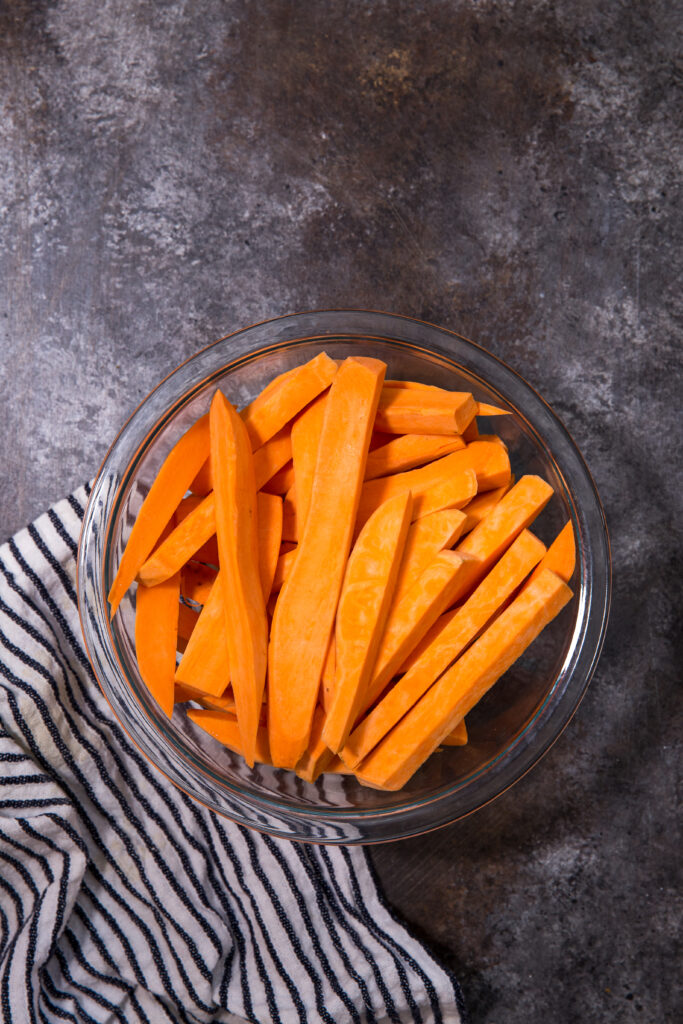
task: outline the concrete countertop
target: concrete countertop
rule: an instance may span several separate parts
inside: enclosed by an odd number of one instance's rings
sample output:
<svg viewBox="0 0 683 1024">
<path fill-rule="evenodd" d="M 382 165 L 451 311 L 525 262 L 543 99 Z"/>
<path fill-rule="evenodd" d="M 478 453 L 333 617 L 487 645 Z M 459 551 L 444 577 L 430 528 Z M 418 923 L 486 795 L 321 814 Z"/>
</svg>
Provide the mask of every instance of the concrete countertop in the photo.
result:
<svg viewBox="0 0 683 1024">
<path fill-rule="evenodd" d="M 676 1018 L 676 899 L 680 883 L 675 764 L 680 653 L 674 610 L 680 591 L 680 275 L 680 19 L 666 0 L 566 0 L 288 3 L 284 0 L 151 4 L 53 0 L 16 0 L 0 7 L 0 498 L 0 541 L 94 472 L 122 421 L 163 375 L 207 342 L 250 322 L 305 308 L 364 307 L 415 315 L 463 333 L 513 365 L 549 401 L 578 441 L 603 497 L 613 545 L 614 597 L 610 629 L 599 669 L 577 716 L 540 766 L 494 804 L 447 830 L 373 851 L 374 862 L 390 899 L 459 974 L 475 1024 L 665 1023 Z"/>
</svg>

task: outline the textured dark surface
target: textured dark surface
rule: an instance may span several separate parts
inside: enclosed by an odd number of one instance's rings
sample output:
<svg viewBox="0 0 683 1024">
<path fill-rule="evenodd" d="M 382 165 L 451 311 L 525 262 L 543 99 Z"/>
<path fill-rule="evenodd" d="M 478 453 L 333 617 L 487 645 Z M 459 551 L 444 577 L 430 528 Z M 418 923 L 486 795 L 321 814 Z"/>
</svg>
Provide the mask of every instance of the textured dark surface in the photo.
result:
<svg viewBox="0 0 683 1024">
<path fill-rule="evenodd" d="M 680 659 L 674 610 L 680 591 L 680 273 L 680 25 L 668 0 L 365 3 L 208 0 L 203 4 L 18 0 L 0 3 L 0 540 L 93 473 L 123 420 L 166 371 L 215 337 L 259 319 L 304 308 L 364 306 L 420 316 L 473 337 L 523 373 L 561 415 L 584 453 L 602 494 L 611 531 L 615 580 L 611 625 L 598 673 L 576 718 L 539 768 L 489 808 L 440 833 L 375 850 L 375 862 L 392 902 L 438 947 L 461 979 L 475 1024 L 674 1022 L 680 1007 L 676 968 L 680 845 L 676 827 L 676 729 Z"/>
</svg>

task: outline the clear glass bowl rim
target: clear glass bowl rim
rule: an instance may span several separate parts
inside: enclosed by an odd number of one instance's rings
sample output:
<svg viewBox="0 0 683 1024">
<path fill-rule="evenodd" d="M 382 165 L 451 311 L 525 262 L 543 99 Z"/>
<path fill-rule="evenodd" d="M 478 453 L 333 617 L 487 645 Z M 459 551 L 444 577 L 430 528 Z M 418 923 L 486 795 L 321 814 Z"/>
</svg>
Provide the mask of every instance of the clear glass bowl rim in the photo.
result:
<svg viewBox="0 0 683 1024">
<path fill-rule="evenodd" d="M 276 836 L 303 841 L 347 844 L 380 842 L 420 834 L 453 822 L 491 801 L 520 779 L 549 749 L 574 715 L 592 676 L 603 644 L 609 612 L 611 585 L 611 561 L 605 515 L 593 479 L 569 432 L 538 393 L 513 369 L 477 344 L 448 329 L 397 314 L 363 310 L 323 310 L 292 314 L 260 322 L 220 338 L 190 357 L 160 382 L 131 415 L 109 448 L 95 480 L 86 509 L 79 546 L 77 579 L 80 617 L 86 649 L 94 674 L 118 721 L 145 756 L 181 790 L 234 821 Z M 383 341 L 440 359 L 467 372 L 514 407 L 543 447 L 551 446 L 552 458 L 566 485 L 577 541 L 580 582 L 572 656 L 557 700 L 557 679 L 526 725 L 509 746 L 476 773 L 431 796 L 382 810 L 300 806 L 274 798 L 248 796 L 227 782 L 207 800 L 199 796 L 186 776 L 153 756 L 143 727 L 129 719 L 116 687 L 128 685 L 112 647 L 106 599 L 105 573 L 112 514 L 127 476 L 127 468 L 140 453 L 149 434 L 210 377 L 238 362 L 253 361 L 266 350 L 327 339 Z"/>
</svg>

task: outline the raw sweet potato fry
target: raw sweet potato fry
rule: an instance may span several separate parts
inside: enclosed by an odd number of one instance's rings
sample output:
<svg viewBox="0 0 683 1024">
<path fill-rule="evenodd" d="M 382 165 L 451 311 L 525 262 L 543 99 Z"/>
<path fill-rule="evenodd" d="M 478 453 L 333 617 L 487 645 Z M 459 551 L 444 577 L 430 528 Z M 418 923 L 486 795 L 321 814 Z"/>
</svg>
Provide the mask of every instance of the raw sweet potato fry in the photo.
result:
<svg viewBox="0 0 683 1024">
<path fill-rule="evenodd" d="M 320 440 L 323 426 L 327 397 L 326 393 L 320 396 L 298 415 L 292 425 L 292 459 L 294 474 L 291 501 L 295 510 L 297 533 L 302 532 L 308 512 L 316 467 Z"/>
<path fill-rule="evenodd" d="M 184 651 L 187 643 L 199 618 L 199 613 L 184 603 L 180 601 L 178 613 L 178 630 L 177 651 Z"/>
<path fill-rule="evenodd" d="M 214 710 L 229 711 L 235 715 L 235 704 L 234 697 L 229 686 L 221 696 L 215 696 L 211 695 L 183 684 L 176 683 L 174 699 L 176 703 L 184 703 L 189 701 L 193 701 L 201 704 L 206 707 Z"/>
<path fill-rule="evenodd" d="M 385 444 L 369 452 L 366 468 L 365 481 L 412 469 L 465 447 L 465 442 L 460 436 L 406 434 L 395 436 Z"/>
<path fill-rule="evenodd" d="M 322 672 L 321 683 L 321 700 L 322 706 L 325 712 L 329 710 L 333 698 L 336 675 L 336 640 L 334 632 L 330 638 L 327 652 Z"/>
<path fill-rule="evenodd" d="M 414 521 L 410 527 L 396 583 L 392 605 L 396 606 L 441 550 L 453 546 L 461 534 L 465 519 L 465 514 L 461 510 L 447 508 L 432 513 Z"/>
<path fill-rule="evenodd" d="M 545 546 L 532 534 L 525 530 L 494 567 L 465 604 L 450 618 L 421 656 L 353 731 L 341 756 L 353 768 L 411 708 L 467 646 L 537 564 L 545 552 Z M 466 563 L 465 574 L 471 563 Z"/>
<path fill-rule="evenodd" d="M 468 742 L 468 733 L 464 718 L 440 741 L 443 746 L 465 746 Z"/>
<path fill-rule="evenodd" d="M 307 781 L 314 782 L 321 773 L 325 771 L 334 758 L 334 754 L 327 745 L 323 737 L 323 731 L 325 723 L 325 712 L 319 705 L 315 710 L 308 746 L 296 768 L 296 774 Z"/>
<path fill-rule="evenodd" d="M 263 486 L 262 490 L 271 493 L 284 496 L 294 486 L 294 470 L 292 461 L 291 460 L 268 481 Z"/>
<path fill-rule="evenodd" d="M 269 653 L 269 736 L 273 764 L 283 767 L 295 767 L 307 747 L 322 670 L 333 625 L 356 518 L 369 442 L 386 366 L 375 359 L 349 358 L 343 362 L 334 379 L 327 399 L 309 511 L 293 567 L 279 595 L 272 620 Z"/>
<path fill-rule="evenodd" d="M 257 495 L 257 535 L 259 559 L 259 577 L 265 602 L 270 595 L 278 561 L 281 541 L 283 514 L 283 502 L 279 496 L 259 491 Z"/>
<path fill-rule="evenodd" d="M 186 600 L 202 605 L 206 602 L 217 573 L 214 569 L 199 562 L 191 561 L 184 565 L 180 571 L 181 577 L 181 596 Z"/>
<path fill-rule="evenodd" d="M 179 616 L 180 578 L 178 573 L 156 587 L 150 589 L 139 585 L 136 596 L 135 635 L 136 655 L 141 676 L 157 702 L 168 716 L 172 715 L 174 699 L 174 679 Z"/>
<path fill-rule="evenodd" d="M 215 492 L 211 491 L 182 521 L 159 546 L 140 568 L 138 574 L 138 581 L 149 588 L 162 582 L 178 571 L 216 532 L 215 503 Z"/>
<path fill-rule="evenodd" d="M 241 411 L 240 415 L 246 426 L 253 448 L 258 448 L 271 438 L 322 392 L 329 387 L 337 371 L 337 363 L 323 352 L 308 362 L 285 373 L 274 379 L 253 402 Z"/>
<path fill-rule="evenodd" d="M 477 476 L 478 490 L 492 489 L 506 483 L 510 475 L 509 459 L 506 452 L 498 445 L 487 442 L 475 442 L 463 449 L 452 453 L 426 465 L 410 471 L 368 481 L 363 486 L 358 514 L 358 523 L 361 527 L 371 513 L 392 495 L 410 489 L 417 506 L 425 492 L 444 481 L 463 474 L 468 470 L 473 470 Z"/>
<path fill-rule="evenodd" d="M 140 509 L 121 557 L 116 574 L 108 595 L 111 617 L 113 617 L 123 596 L 131 585 L 143 563 L 148 557 L 176 509 L 208 453 L 209 447 L 209 428 L 208 417 L 203 417 L 192 425 L 174 446 L 162 465 Z"/>
<path fill-rule="evenodd" d="M 341 749 L 364 701 L 373 671 L 391 601 L 409 527 L 412 508 L 412 495 L 409 491 L 391 498 L 376 510 L 366 523 L 355 544 L 348 561 L 336 616 L 335 649 L 336 664 L 334 692 L 322 733 L 325 743 L 335 753 Z"/>
<path fill-rule="evenodd" d="M 514 483 L 514 477 L 511 477 L 509 482 L 501 487 L 479 493 L 461 510 L 465 517 L 461 532 L 463 536 L 471 531 L 497 504 Z"/>
<path fill-rule="evenodd" d="M 268 628 L 263 590 L 260 577 L 258 536 L 256 518 L 257 504 L 252 451 L 245 424 L 219 390 L 211 403 L 210 418 L 211 465 L 216 499 L 216 531 L 221 569 L 217 581 L 221 585 L 231 682 L 236 702 L 241 741 L 247 763 L 253 766 L 260 709 L 265 682 L 267 663 Z"/>
<path fill-rule="evenodd" d="M 230 661 L 225 626 L 225 618 L 223 588 L 219 572 L 187 643 L 182 657 L 175 671 L 175 681 L 210 695 L 219 696 L 223 694 L 230 681 Z"/>
<path fill-rule="evenodd" d="M 370 707 L 381 694 L 421 638 L 437 620 L 449 605 L 459 584 L 459 578 L 465 571 L 466 557 L 461 557 L 452 551 L 442 551 L 426 569 L 398 604 L 393 605 L 386 622 L 371 681 L 360 707 L 361 712 Z"/>
<path fill-rule="evenodd" d="M 237 718 L 227 711 L 208 709 L 189 709 L 187 713 L 188 718 L 225 746 L 247 759 Z M 267 764 L 271 764 L 268 746 L 268 734 L 265 726 L 259 726 L 256 732 L 253 745 L 252 762 Z"/>
<path fill-rule="evenodd" d="M 355 770 L 365 784 L 393 790 L 401 788 L 446 736 L 517 659 L 572 597 L 572 591 L 551 570 L 544 570 L 535 582 L 514 601 L 402 719 Z"/>
<path fill-rule="evenodd" d="M 572 523 L 568 521 L 551 544 L 543 558 L 526 583 L 525 587 L 530 585 L 544 569 L 550 569 L 563 580 L 568 583 L 573 575 L 576 562 L 576 553 L 574 533 Z"/>
<path fill-rule="evenodd" d="M 492 416 L 509 415 L 510 411 L 486 403 L 476 402 L 476 416 Z"/>
<path fill-rule="evenodd" d="M 475 415 L 476 404 L 471 394 L 464 392 L 448 392 L 437 389 L 417 389 L 384 387 L 375 422 L 376 429 L 393 434 L 461 434 Z"/>
</svg>

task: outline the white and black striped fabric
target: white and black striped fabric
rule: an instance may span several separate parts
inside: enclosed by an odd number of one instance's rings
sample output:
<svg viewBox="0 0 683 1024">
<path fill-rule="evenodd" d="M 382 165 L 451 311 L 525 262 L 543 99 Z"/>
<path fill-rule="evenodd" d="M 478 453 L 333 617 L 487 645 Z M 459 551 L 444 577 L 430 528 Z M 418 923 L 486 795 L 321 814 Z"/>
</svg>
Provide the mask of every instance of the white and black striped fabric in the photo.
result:
<svg viewBox="0 0 683 1024">
<path fill-rule="evenodd" d="M 94 679 L 83 648 L 76 605 L 75 568 L 77 542 L 88 490 L 82 487 L 0 548 L 0 1020 L 5 1024 L 56 1022 L 142 1024 L 251 1021 L 264 1022 L 459 1022 L 465 1018 L 457 982 L 394 917 L 378 892 L 365 852 L 359 848 L 315 847 L 274 840 L 234 825 L 177 791 L 141 756 L 115 720 Z"/>
</svg>

